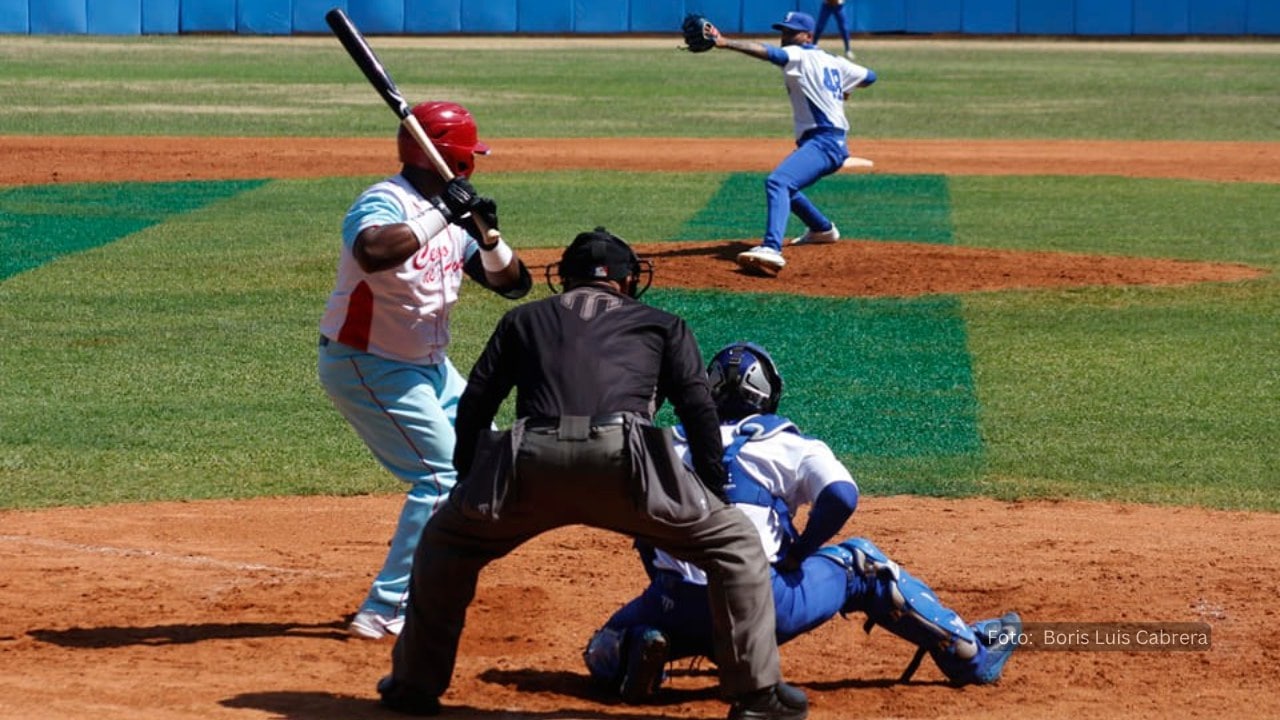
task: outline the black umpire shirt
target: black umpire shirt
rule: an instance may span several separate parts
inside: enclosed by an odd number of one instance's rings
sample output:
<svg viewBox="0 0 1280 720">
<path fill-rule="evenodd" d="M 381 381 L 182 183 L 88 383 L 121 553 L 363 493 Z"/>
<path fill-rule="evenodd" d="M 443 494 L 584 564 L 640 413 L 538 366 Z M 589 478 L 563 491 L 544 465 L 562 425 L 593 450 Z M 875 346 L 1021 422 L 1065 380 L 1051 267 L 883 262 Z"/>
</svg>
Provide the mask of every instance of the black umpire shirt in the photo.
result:
<svg viewBox="0 0 1280 720">
<path fill-rule="evenodd" d="M 455 467 L 463 476 L 471 466 L 479 433 L 489 428 L 500 406 L 514 386 L 516 390 L 516 416 L 521 418 L 552 419 L 567 415 L 594 416 L 630 411 L 651 420 L 663 401 L 670 400 L 687 433 L 694 469 L 707 487 L 721 488 L 725 481 L 719 421 L 696 340 L 683 319 L 603 286 L 586 285 L 509 310 L 501 319 L 472 370 L 456 414 Z"/>
</svg>

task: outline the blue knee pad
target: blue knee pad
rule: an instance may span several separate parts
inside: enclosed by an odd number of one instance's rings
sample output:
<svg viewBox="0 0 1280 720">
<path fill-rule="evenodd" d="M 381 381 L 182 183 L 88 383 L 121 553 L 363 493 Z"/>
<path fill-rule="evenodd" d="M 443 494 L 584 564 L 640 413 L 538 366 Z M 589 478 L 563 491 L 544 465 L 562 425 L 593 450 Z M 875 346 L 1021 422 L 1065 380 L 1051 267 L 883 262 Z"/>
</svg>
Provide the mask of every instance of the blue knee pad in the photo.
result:
<svg viewBox="0 0 1280 720">
<path fill-rule="evenodd" d="M 624 670 L 622 653 L 626 632 L 625 628 L 604 627 L 594 633 L 583 653 L 583 660 L 593 680 L 602 686 L 615 689 L 620 681 Z"/>
<path fill-rule="evenodd" d="M 973 630 L 952 610 L 942 604 L 927 585 L 905 571 L 866 538 L 852 538 L 832 547 L 826 547 L 819 551 L 822 556 L 847 568 L 849 573 L 848 596 L 840 612 L 845 615 L 854 611 L 866 612 L 867 618 L 864 628 L 868 633 L 876 624 L 914 644 L 920 649 L 901 680 L 909 680 L 925 653 L 929 653 L 947 677 L 957 683 L 969 682 L 983 649 Z"/>
</svg>

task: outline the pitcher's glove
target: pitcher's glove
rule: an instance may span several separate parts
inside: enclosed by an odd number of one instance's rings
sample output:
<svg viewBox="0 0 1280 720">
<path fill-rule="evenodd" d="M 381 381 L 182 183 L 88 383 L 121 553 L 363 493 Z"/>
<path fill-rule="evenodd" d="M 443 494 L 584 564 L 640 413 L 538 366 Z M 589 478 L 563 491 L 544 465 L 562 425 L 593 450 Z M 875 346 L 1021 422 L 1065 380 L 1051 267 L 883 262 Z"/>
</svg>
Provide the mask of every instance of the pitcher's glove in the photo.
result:
<svg viewBox="0 0 1280 720">
<path fill-rule="evenodd" d="M 682 31 L 687 48 L 691 52 L 700 53 L 716 48 L 716 40 L 720 34 L 718 30 L 706 17 L 691 13 L 686 16 L 682 25 Z"/>
</svg>

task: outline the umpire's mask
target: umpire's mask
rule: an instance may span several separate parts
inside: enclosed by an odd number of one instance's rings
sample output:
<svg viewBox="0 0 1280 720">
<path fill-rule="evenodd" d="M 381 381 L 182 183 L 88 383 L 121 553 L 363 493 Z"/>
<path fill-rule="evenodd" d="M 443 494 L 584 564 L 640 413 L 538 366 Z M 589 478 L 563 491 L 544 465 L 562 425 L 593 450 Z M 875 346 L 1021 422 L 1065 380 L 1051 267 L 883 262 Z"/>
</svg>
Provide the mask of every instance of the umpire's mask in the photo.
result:
<svg viewBox="0 0 1280 720">
<path fill-rule="evenodd" d="M 606 280 L 620 282 L 626 294 L 637 299 L 652 285 L 653 267 L 649 261 L 640 259 L 623 239 L 609 232 L 603 227 L 597 227 L 593 231 L 580 233 L 566 249 L 559 262 L 549 265 L 546 270 L 548 286 L 555 292 L 561 292 L 551 280 L 553 272 L 558 274 L 562 285 Z"/>
</svg>

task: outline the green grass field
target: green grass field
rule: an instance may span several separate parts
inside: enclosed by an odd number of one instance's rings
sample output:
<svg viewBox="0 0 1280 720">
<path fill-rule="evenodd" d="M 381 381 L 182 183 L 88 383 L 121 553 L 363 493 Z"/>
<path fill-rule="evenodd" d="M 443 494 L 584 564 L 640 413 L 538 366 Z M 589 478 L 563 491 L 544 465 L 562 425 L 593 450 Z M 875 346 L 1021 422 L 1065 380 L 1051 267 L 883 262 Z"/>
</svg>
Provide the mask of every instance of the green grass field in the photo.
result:
<svg viewBox="0 0 1280 720">
<path fill-rule="evenodd" d="M 326 401 L 313 375 L 316 324 L 332 281 L 338 222 L 351 200 L 373 177 L 332 179 L 0 188 L 0 509 L 167 499 L 397 491 Z M 1273 275 L 1255 281 L 1190 287 L 1001 292 L 904 300 L 814 300 L 659 289 L 646 299 L 687 316 L 707 351 L 736 338 L 756 339 L 776 352 L 789 386 L 783 410 L 832 444 L 869 493 L 1091 498 L 1275 511 L 1280 503 L 1280 284 Z M 883 80 L 850 104 L 856 136 L 1236 140 L 1280 142 L 1280 44 L 974 43 L 877 40 L 857 51 Z M 0 134 L 378 135 L 392 133 L 393 119 L 331 39 L 102 38 L 4 38 Z M 1280 268 L 1280 185 L 1078 177 L 841 176 L 818 184 L 814 197 L 860 236 L 986 247 L 1182 258 Z M 464 53 L 456 40 L 373 39 L 407 96 L 456 98 L 473 109 L 489 137 L 710 135 L 784 138 L 790 123 L 775 69 L 725 52 L 698 59 L 657 40 L 615 43 L 482 42 Z M 636 242 L 752 235 L 758 175 L 598 172 L 478 173 L 476 183 L 501 201 L 503 226 L 526 246 L 560 246 L 580 229 L 603 222 Z M 506 302 L 471 288 L 459 306 L 452 357 L 465 373 Z"/>
</svg>

